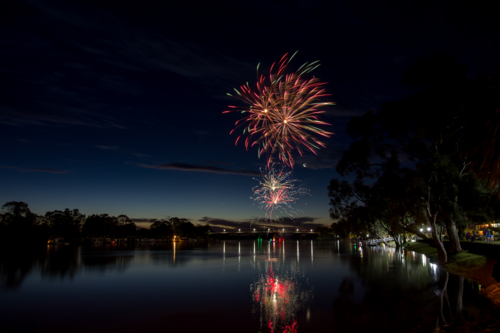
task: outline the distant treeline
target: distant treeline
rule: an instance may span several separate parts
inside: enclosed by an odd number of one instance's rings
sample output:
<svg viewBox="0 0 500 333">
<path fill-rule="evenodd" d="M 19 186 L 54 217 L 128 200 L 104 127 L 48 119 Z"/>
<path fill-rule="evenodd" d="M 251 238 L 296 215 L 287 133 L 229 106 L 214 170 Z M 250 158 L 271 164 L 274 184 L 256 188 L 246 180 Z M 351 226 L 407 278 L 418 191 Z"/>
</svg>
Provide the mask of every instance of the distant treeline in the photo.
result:
<svg viewBox="0 0 500 333">
<path fill-rule="evenodd" d="M 174 217 L 167 220 L 158 221 L 152 224 L 149 229 L 138 229 L 135 224 L 127 215 L 111 216 L 107 214 L 94 214 L 87 216 L 80 213 L 78 209 L 71 210 L 67 208 L 63 211 L 57 210 L 47 212 L 43 215 L 38 215 L 31 212 L 27 203 L 12 201 L 2 205 L 3 212 L 0 216 L 0 241 L 21 241 L 26 240 L 44 242 L 51 237 L 60 236 L 67 240 L 83 238 L 98 237 L 121 238 L 170 238 L 174 236 L 198 238 L 206 238 L 210 229 L 210 225 L 195 225 L 186 219 Z"/>
</svg>

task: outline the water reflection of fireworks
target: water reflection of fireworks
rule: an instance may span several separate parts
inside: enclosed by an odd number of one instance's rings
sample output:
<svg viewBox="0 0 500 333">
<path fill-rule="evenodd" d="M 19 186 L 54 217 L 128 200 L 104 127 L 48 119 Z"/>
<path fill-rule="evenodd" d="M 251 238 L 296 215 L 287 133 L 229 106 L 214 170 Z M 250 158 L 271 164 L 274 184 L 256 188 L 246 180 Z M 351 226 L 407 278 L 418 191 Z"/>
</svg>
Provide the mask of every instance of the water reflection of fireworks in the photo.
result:
<svg viewBox="0 0 500 333">
<path fill-rule="evenodd" d="M 313 299 L 313 290 L 299 273 L 297 269 L 289 272 L 281 273 L 274 272 L 271 264 L 267 270 L 265 275 L 261 275 L 258 279 L 251 284 L 250 288 L 254 303 L 253 313 L 259 313 L 261 327 L 267 326 L 270 333 L 279 332 L 297 332 L 297 313 Z"/>
</svg>

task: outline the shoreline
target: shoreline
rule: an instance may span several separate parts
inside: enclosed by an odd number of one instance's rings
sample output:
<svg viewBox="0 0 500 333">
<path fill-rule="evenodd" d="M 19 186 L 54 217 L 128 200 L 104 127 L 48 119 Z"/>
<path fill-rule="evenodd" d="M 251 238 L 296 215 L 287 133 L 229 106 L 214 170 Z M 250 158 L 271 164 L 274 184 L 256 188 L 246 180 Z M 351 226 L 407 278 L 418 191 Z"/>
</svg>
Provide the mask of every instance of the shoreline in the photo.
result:
<svg viewBox="0 0 500 333">
<path fill-rule="evenodd" d="M 439 266 L 444 268 L 449 272 L 456 275 L 462 276 L 475 281 L 481 286 L 481 294 L 490 300 L 495 307 L 500 311 L 500 283 L 494 278 L 494 269 L 496 265 L 500 265 L 499 261 L 495 258 L 482 254 L 473 253 L 469 250 L 465 250 L 454 255 L 448 257 L 448 263 Z M 437 263 L 438 259 L 437 249 L 432 245 L 426 242 L 418 242 L 409 242 L 402 245 L 403 248 L 409 250 L 426 255 L 431 261 Z"/>
</svg>

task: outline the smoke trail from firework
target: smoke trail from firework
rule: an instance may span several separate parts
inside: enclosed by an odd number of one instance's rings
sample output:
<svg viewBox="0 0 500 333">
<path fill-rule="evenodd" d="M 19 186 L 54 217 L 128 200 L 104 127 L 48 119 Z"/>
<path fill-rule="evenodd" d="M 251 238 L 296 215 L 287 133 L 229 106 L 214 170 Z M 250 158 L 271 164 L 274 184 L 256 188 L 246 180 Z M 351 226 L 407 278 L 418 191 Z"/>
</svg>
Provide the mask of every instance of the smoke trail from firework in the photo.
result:
<svg viewBox="0 0 500 333">
<path fill-rule="evenodd" d="M 292 179 L 292 171 L 284 172 L 285 166 L 280 169 L 276 167 L 272 164 L 265 173 L 260 169 L 263 176 L 261 180 L 254 178 L 260 183 L 252 189 L 253 193 L 252 199 L 259 205 L 259 207 L 266 210 L 266 220 L 274 220 L 278 218 L 276 214 L 277 212 L 293 217 L 296 213 L 293 207 L 294 202 L 297 200 L 296 196 L 300 194 L 309 194 L 307 189 L 295 186 L 294 183 L 299 181 L 296 179 Z"/>
<path fill-rule="evenodd" d="M 257 67 L 257 80 L 256 87 L 252 89 L 248 83 L 235 90 L 237 95 L 227 94 L 238 98 L 249 105 L 242 107 L 230 105 L 228 110 L 222 113 L 236 112 L 249 113 L 246 117 L 237 121 L 230 135 L 239 127 L 243 128 L 243 133 L 236 138 L 236 146 L 241 138 L 247 150 L 249 146 L 257 145 L 259 158 L 263 152 L 267 154 L 267 165 L 271 164 L 273 155 L 277 155 L 280 161 L 292 168 L 295 161 L 291 152 L 296 149 L 302 157 L 305 149 L 309 150 L 315 154 L 319 146 L 325 147 L 324 143 L 317 139 L 316 135 L 329 138 L 333 133 L 322 130 L 316 125 L 331 125 L 318 119 L 318 115 L 325 112 L 318 109 L 326 105 L 335 105 L 331 102 L 318 102 L 321 97 L 329 96 L 323 87 L 326 83 L 321 83 L 318 78 L 306 79 L 305 75 L 320 66 L 319 61 L 304 64 L 294 73 L 286 74 L 285 71 L 288 64 L 297 52 L 288 59 L 286 53 L 275 67 L 275 62 L 271 67 L 268 77 L 258 74 L 259 63 Z"/>
</svg>

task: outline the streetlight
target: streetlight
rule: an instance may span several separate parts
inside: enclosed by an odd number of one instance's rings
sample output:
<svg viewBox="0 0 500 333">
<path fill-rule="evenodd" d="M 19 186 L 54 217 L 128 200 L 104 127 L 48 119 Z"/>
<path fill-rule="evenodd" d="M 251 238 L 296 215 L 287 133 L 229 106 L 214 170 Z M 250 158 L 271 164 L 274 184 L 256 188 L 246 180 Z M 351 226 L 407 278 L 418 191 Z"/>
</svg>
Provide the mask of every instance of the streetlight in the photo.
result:
<svg viewBox="0 0 500 333">
<path fill-rule="evenodd" d="M 310 229 L 310 233 L 311 232 L 314 230 Z"/>
<path fill-rule="evenodd" d="M 299 230 L 300 229 L 296 229 L 297 233 Z"/>
<path fill-rule="evenodd" d="M 224 228 L 223 232 L 227 231 L 225 230 Z"/>
<path fill-rule="evenodd" d="M 429 231 L 432 229 L 430 227 L 426 229 Z"/>
<path fill-rule="evenodd" d="M 424 229 L 420 229 L 421 233 L 423 230 Z"/>
<path fill-rule="evenodd" d="M 238 231 L 241 231 L 241 229 L 238 229 Z"/>
<path fill-rule="evenodd" d="M 255 228 L 252 230 L 255 231 Z"/>
</svg>

